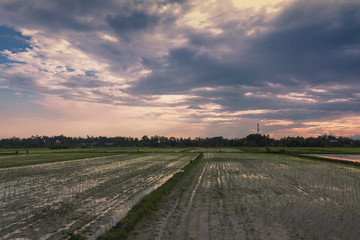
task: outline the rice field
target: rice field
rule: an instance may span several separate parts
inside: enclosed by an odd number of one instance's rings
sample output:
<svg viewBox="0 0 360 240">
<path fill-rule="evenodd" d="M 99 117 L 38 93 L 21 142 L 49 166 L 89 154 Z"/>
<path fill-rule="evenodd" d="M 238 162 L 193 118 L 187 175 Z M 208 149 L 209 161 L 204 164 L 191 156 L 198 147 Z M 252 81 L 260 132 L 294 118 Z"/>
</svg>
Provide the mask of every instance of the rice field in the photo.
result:
<svg viewBox="0 0 360 240">
<path fill-rule="evenodd" d="M 198 155 L 194 153 L 154 153 L 132 154 L 120 154 L 109 156 L 96 156 L 97 153 L 86 154 L 82 153 L 71 153 L 62 153 L 52 154 L 49 161 L 49 154 L 9 155 L 0 156 L 0 209 L 0 239 L 66 239 L 69 231 L 79 233 L 91 240 L 112 226 L 143 196 L 164 183 L 190 161 Z"/>
<path fill-rule="evenodd" d="M 130 239 L 310 239 L 358 239 L 360 235 L 358 224 L 360 217 L 360 170 L 359 166 L 273 153 L 249 153 L 236 148 L 162 148 L 156 149 L 146 148 L 102 149 L 49 151 L 45 149 L 15 154 L 11 150 L 0 152 L 0 239 L 55 239 L 68 239 L 68 233 L 78 233 L 92 240 L 113 226 L 144 196 L 164 183 L 191 161 L 198 157 L 200 152 L 205 152 L 204 157 L 183 176 L 173 190 L 163 197 L 150 214 L 137 224 L 130 234 Z"/>
<path fill-rule="evenodd" d="M 139 223 L 131 234 L 131 239 L 277 239 L 359 239 L 360 231 L 358 224 L 360 217 L 360 168 L 355 166 L 291 156 L 272 154 L 238 153 L 206 153 L 204 159 L 193 168 L 191 172 L 166 199 L 160 202 L 155 212 Z"/>
</svg>

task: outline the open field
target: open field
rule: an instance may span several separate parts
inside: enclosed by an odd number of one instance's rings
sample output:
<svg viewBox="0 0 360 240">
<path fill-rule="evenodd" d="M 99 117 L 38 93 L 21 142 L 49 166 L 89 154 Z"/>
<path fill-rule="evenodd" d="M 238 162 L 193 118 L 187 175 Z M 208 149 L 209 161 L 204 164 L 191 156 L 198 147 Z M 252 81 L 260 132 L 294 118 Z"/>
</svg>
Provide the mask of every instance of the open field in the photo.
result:
<svg viewBox="0 0 360 240">
<path fill-rule="evenodd" d="M 76 231 L 92 239 L 97 235 L 113 225 L 143 196 L 161 185 L 198 155 L 194 153 L 167 153 L 119 154 L 110 156 L 94 157 L 94 155 L 104 153 L 83 153 L 82 158 L 80 153 L 69 152 L 44 153 L 4 155 L 0 157 L 0 164 L 9 164 L 12 160 L 19 165 L 23 159 L 22 166 L 14 167 L 4 167 L 0 169 L 0 239 L 65 239 L 68 232 Z M 47 159 L 51 157 L 51 162 L 41 163 L 35 159 Z M 29 165 L 29 160 L 37 164 Z"/>
<path fill-rule="evenodd" d="M 188 176 L 183 177 L 174 191 L 157 204 L 157 210 L 141 221 L 131 233 L 130 239 L 358 239 L 360 232 L 357 221 L 360 217 L 360 167 L 291 156 L 270 154 L 240 153 L 206 153 L 205 158 L 190 171 Z"/>
<path fill-rule="evenodd" d="M 360 167 L 293 155 L 299 153 L 356 153 L 360 150 L 356 148 L 286 148 L 284 152 L 292 155 L 274 154 L 274 152 L 284 153 L 283 148 L 275 149 L 270 147 L 271 153 L 265 148 L 110 148 L 66 149 L 28 149 L 4 149 L 0 150 L 0 239 L 66 239 L 68 232 L 75 232 L 86 236 L 91 240 L 113 226 L 144 196 L 164 183 L 191 161 L 205 153 L 205 157 L 186 171 L 174 188 L 157 203 L 156 209 L 140 222 L 130 234 L 131 239 L 308 239 L 356 239 L 360 234 L 357 224 L 360 214 Z"/>
<path fill-rule="evenodd" d="M 119 154 L 117 153 L 102 153 L 90 152 L 86 153 L 78 152 L 69 152 L 65 153 L 61 152 L 54 153 L 43 153 L 21 154 L 8 154 L 0 155 L 0 168 L 16 167 L 34 165 L 38 164 L 51 163 L 55 163 L 61 161 L 69 161 L 79 159 L 99 157 L 105 156 L 109 156 Z"/>
<path fill-rule="evenodd" d="M 186 149 L 183 151 L 190 152 L 200 152 L 204 153 L 211 152 L 229 152 L 227 153 L 235 152 L 239 153 L 244 151 L 240 148 L 230 147 L 219 148 L 221 147 L 215 148 L 209 148 L 199 147 L 197 148 L 192 148 Z"/>
<path fill-rule="evenodd" d="M 79 148 L 63 149 L 47 149 L 43 148 L 35 149 L 37 148 L 27 149 L 0 149 L 0 168 L 4 168 L 21 166 L 30 165 L 63 161 L 96 157 L 117 155 L 125 153 L 130 154 L 157 153 L 173 153 L 192 152 L 194 148 L 138 148 L 126 147 L 122 148 L 108 147 L 106 148 L 87 148 L 83 149 Z"/>
<path fill-rule="evenodd" d="M 53 149 L 43 148 L 35 149 L 37 148 L 25 149 L 0 149 L 0 168 L 4 168 L 38 164 L 55 162 L 87 158 L 106 156 L 110 156 L 124 153 L 131 154 L 154 153 L 183 153 L 190 152 L 188 153 L 211 152 L 242 152 L 241 148 L 169 148 L 157 148 L 141 147 L 142 148 L 125 147 L 121 148 L 111 147 L 105 148 L 87 148 L 83 149 L 79 148 L 65 149 Z"/>
<path fill-rule="evenodd" d="M 59 149 L 41 148 L 31 148 L 27 149 L 25 148 L 6 148 L 0 149 L 0 155 L 11 155 L 17 152 L 20 154 L 25 154 L 28 150 L 30 154 L 31 153 L 40 154 L 63 153 L 114 153 L 133 153 L 138 152 L 142 153 L 171 152 L 178 152 L 189 151 L 195 148 L 174 148 L 166 147 L 162 148 L 140 147 L 107 147 L 85 148 L 80 148 L 76 147 L 74 148 Z"/>
</svg>

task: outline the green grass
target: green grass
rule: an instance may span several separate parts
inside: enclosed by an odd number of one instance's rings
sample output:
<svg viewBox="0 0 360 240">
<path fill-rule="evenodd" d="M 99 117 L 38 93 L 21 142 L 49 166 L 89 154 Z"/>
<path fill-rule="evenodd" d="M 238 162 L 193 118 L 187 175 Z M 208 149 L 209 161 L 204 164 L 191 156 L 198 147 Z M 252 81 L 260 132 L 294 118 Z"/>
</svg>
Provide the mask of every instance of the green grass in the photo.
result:
<svg viewBox="0 0 360 240">
<path fill-rule="evenodd" d="M 54 162 L 72 160 L 86 158 L 91 158 L 104 156 L 108 156 L 125 153 L 130 154 L 155 153 L 179 153 L 183 152 L 212 153 L 221 153 L 219 152 L 228 153 L 235 152 L 239 153 L 243 152 L 272 153 L 299 154 L 319 154 L 323 153 L 344 154 L 360 154 L 360 148 L 332 147 L 334 148 L 306 147 L 249 147 L 235 148 L 231 147 L 217 148 L 198 148 L 194 147 L 190 148 L 159 148 L 141 147 L 137 148 L 131 147 L 102 147 L 100 148 L 85 148 L 59 149 L 37 148 L 32 148 L 26 149 L 22 148 L 18 149 L 0 149 L 0 168 L 14 167 L 21 166 Z"/>
<path fill-rule="evenodd" d="M 50 163 L 62 161 L 66 161 L 79 159 L 92 158 L 98 157 L 115 155 L 120 153 L 102 152 L 66 152 L 68 153 L 60 152 L 45 152 L 43 153 L 36 153 L 22 154 L 0 155 L 0 168 L 16 167 L 47 163 Z"/>
<path fill-rule="evenodd" d="M 242 152 L 244 151 L 239 148 L 231 147 L 208 147 L 210 148 L 202 147 L 193 147 L 195 148 L 190 148 L 185 151 L 189 152 L 210 153 L 224 152 L 229 153 L 233 152 L 237 153 Z"/>
<path fill-rule="evenodd" d="M 66 161 L 79 159 L 92 158 L 106 156 L 110 156 L 120 154 L 134 154 L 157 153 L 164 153 L 187 152 L 188 148 L 143 148 L 121 147 L 104 147 L 100 148 L 82 148 L 60 149 L 38 148 L 32 148 L 26 149 L 22 148 L 16 149 L 0 149 L 0 168 L 15 167 L 32 165 L 37 164 L 49 163 L 61 161 Z"/>
<path fill-rule="evenodd" d="M 183 167 L 181 172 L 175 174 L 173 177 L 160 187 L 149 194 L 145 196 L 129 211 L 125 217 L 118 222 L 116 226 L 99 236 L 98 240 L 115 240 L 126 239 L 129 233 L 139 221 L 151 211 L 154 210 L 156 205 L 162 197 L 174 188 L 179 180 L 196 164 L 197 164 L 204 154 L 200 153 L 198 157 L 187 165 Z"/>
<path fill-rule="evenodd" d="M 32 153 L 42 154 L 47 153 L 134 153 L 138 152 L 143 153 L 169 153 L 186 152 L 190 152 L 195 149 L 199 149 L 201 148 L 196 148 L 180 147 L 176 148 L 166 147 L 153 148 L 149 147 L 102 147 L 88 148 L 84 148 L 74 147 L 76 148 L 61 149 L 39 148 L 0 148 L 0 156 L 5 155 L 21 154 Z M 218 152 L 219 148 L 211 150 L 210 151 Z"/>
</svg>

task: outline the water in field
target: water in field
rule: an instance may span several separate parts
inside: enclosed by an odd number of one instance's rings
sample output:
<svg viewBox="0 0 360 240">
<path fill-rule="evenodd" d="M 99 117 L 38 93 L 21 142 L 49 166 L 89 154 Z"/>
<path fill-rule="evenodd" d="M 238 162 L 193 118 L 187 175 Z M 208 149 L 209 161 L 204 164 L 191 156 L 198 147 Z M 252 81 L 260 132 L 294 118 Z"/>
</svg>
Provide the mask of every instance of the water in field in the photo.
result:
<svg viewBox="0 0 360 240">
<path fill-rule="evenodd" d="M 195 158 L 197 154 L 187 153 L 171 154 L 123 154 L 103 157 L 79 159 L 13 167 L 0 168 L 0 239 L 25 239 L 54 240 L 67 239 L 67 232 L 74 232 L 82 234 L 90 240 L 96 239 L 97 235 L 116 224 L 139 199 L 161 185 L 170 178 L 191 160 Z"/>
<path fill-rule="evenodd" d="M 352 165 L 325 163 L 321 161 L 310 161 L 304 158 L 283 155 L 246 153 L 227 153 L 205 153 L 202 161 L 189 171 L 187 177 L 181 179 L 174 191 L 161 202 L 157 212 L 142 223 L 137 226 L 130 239 L 167 239 L 171 240 L 182 239 L 278 239 L 282 240 L 303 239 L 359 239 L 360 229 L 356 220 L 360 218 L 360 184 L 359 180 L 360 168 Z"/>
<path fill-rule="evenodd" d="M 356 162 L 360 162 L 360 154 L 306 154 L 304 155 L 311 156 L 325 158 L 329 158 L 334 159 L 348 161 Z"/>
</svg>

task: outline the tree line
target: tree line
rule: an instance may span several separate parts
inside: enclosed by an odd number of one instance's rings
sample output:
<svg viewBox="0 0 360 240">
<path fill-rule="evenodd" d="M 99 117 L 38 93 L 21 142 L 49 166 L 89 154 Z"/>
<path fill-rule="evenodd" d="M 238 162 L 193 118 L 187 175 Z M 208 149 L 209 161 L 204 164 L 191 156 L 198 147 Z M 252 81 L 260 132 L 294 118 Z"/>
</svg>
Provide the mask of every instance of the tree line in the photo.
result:
<svg viewBox="0 0 360 240">
<path fill-rule="evenodd" d="M 331 135 L 324 135 L 317 137 L 311 137 L 307 138 L 301 137 L 286 137 L 279 139 L 270 138 L 269 135 L 251 134 L 245 137 L 229 139 L 220 136 L 216 137 L 196 138 L 181 138 L 158 136 L 157 135 L 149 137 L 146 135 L 141 138 L 125 137 L 105 137 L 101 136 L 97 137 L 90 136 L 84 137 L 68 137 L 63 135 L 55 136 L 33 136 L 21 139 L 16 137 L 0 139 L 0 148 L 69 148 L 80 147 L 84 148 L 95 147 L 178 147 L 264 147 L 268 146 L 277 147 L 360 147 L 360 141 L 345 137 L 338 137 Z"/>
</svg>

